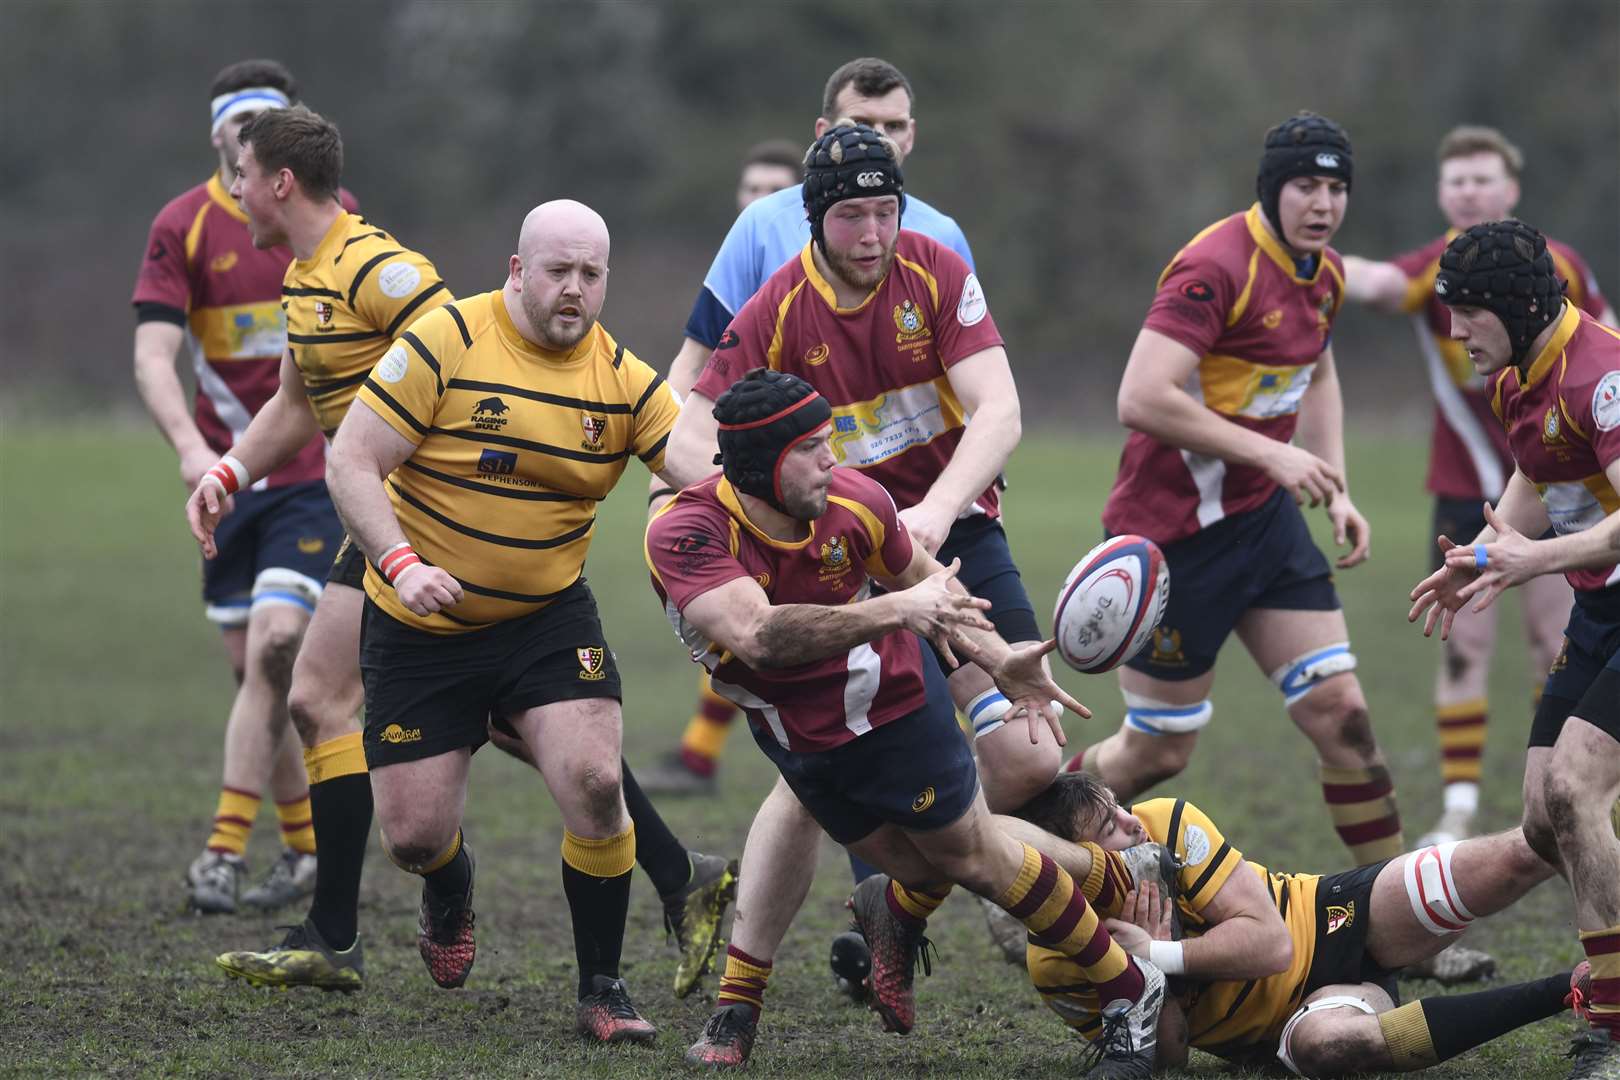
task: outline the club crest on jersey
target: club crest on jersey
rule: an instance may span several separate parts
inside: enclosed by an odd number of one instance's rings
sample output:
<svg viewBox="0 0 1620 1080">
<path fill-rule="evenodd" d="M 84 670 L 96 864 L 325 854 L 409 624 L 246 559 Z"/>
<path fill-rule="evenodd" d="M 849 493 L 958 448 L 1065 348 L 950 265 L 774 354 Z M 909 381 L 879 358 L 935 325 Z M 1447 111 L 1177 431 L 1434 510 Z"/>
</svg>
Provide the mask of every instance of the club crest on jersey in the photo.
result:
<svg viewBox="0 0 1620 1080">
<path fill-rule="evenodd" d="M 1153 630 L 1153 644 L 1152 663 L 1169 666 L 1186 666 L 1187 661 L 1181 647 L 1182 638 L 1180 632 L 1172 628 L 1161 626 Z"/>
<path fill-rule="evenodd" d="M 818 366 L 826 362 L 830 355 L 830 348 L 827 343 L 823 342 L 818 344 L 806 352 L 803 357 L 804 363 L 810 366 Z"/>
<path fill-rule="evenodd" d="M 1353 925 L 1355 917 L 1355 903 L 1352 899 L 1344 905 L 1328 905 L 1325 911 L 1328 917 L 1327 934 L 1331 935 L 1339 930 Z"/>
<path fill-rule="evenodd" d="M 581 444 L 582 449 L 597 451 L 602 450 L 602 440 L 607 424 L 607 417 L 588 413 L 582 413 L 581 422 L 584 438 Z"/>
<path fill-rule="evenodd" d="M 1334 307 L 1334 294 L 1330 291 L 1323 295 L 1318 305 L 1318 317 L 1317 326 L 1320 331 L 1326 332 L 1330 326 Z"/>
<path fill-rule="evenodd" d="M 216 273 L 227 273 L 236 266 L 239 260 L 238 253 L 233 250 L 213 258 L 210 262 L 210 271 Z"/>
<path fill-rule="evenodd" d="M 1544 445 L 1564 444 L 1566 440 L 1562 437 L 1560 419 L 1557 405 L 1548 408 L 1543 421 L 1541 433 L 1541 439 Z"/>
<path fill-rule="evenodd" d="M 1283 317 L 1283 313 L 1281 309 L 1273 309 L 1265 314 L 1262 319 L 1262 323 L 1265 328 L 1269 330 L 1274 330 L 1281 324 Z"/>
<path fill-rule="evenodd" d="M 819 551 L 821 563 L 819 578 L 822 582 L 836 581 L 851 570 L 847 541 L 843 536 L 836 536 L 820 545 Z"/>
<path fill-rule="evenodd" d="M 923 313 L 914 300 L 908 298 L 893 308 L 892 316 L 897 332 L 895 338 L 896 345 L 904 349 L 921 350 L 931 341 L 932 334 L 926 323 Z M 919 360 L 923 358 L 922 353 L 914 352 L 912 359 Z"/>
<path fill-rule="evenodd" d="M 491 396 L 475 402 L 471 416 L 472 424 L 475 430 L 492 431 L 500 431 L 507 425 L 508 419 L 505 414 L 509 411 L 509 407 L 499 396 Z"/>
<path fill-rule="evenodd" d="M 333 328 L 334 307 L 329 301 L 316 300 L 314 306 L 317 323 L 316 328 L 318 332 L 330 332 Z"/>
<path fill-rule="evenodd" d="M 600 647 L 585 647 L 576 649 L 576 654 L 582 669 L 578 676 L 579 680 L 590 681 L 600 681 L 606 677 L 606 673 L 603 668 L 605 657 L 605 650 Z"/>
</svg>

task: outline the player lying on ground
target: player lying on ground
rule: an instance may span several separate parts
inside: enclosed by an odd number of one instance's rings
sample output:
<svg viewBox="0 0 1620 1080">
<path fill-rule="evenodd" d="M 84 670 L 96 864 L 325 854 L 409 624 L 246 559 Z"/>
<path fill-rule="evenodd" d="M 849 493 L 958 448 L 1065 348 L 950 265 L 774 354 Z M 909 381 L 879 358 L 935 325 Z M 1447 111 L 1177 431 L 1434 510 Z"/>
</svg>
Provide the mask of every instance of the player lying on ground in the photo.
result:
<svg viewBox="0 0 1620 1080">
<path fill-rule="evenodd" d="M 1568 970 L 1529 983 L 1400 1004 L 1394 973 L 1445 949 L 1478 918 L 1498 912 L 1554 873 L 1516 830 L 1419 850 L 1336 875 L 1278 873 L 1245 859 L 1198 807 L 1181 799 L 1161 798 L 1122 808 L 1106 785 L 1083 773 L 1067 773 L 1019 811 L 1019 817 L 1067 840 L 1115 851 L 1153 841 L 1172 849 L 1180 864 L 1172 904 L 1153 881 L 1127 895 L 1120 911 L 1132 921 L 1107 921 L 1117 943 L 1136 956 L 1149 959 L 1170 976 L 1169 995 L 1159 1023 L 1157 1067 L 1179 1066 L 1192 1046 L 1242 1065 L 1259 1066 L 1275 1056 L 1299 1076 L 1337 1076 L 1367 1070 L 1410 1071 L 1438 1063 L 1525 1024 L 1562 1012 L 1573 980 Z M 1033 943 L 1027 956 L 1031 979 L 1050 1008 L 1082 1035 L 1094 1041 L 1103 1029 L 1097 994 L 1073 960 Z M 1008 823 L 1009 830 L 1026 839 L 1025 826 Z"/>
</svg>

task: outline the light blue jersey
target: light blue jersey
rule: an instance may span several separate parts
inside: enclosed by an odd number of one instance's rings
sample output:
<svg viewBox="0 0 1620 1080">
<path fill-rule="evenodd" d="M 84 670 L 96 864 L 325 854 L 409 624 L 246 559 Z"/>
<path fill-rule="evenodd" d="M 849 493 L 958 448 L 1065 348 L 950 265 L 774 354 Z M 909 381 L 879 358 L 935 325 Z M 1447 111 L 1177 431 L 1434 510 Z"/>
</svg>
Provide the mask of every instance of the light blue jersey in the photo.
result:
<svg viewBox="0 0 1620 1080">
<path fill-rule="evenodd" d="M 802 187 L 795 185 L 756 200 L 742 211 L 727 234 L 707 274 L 685 328 L 685 336 L 713 349 L 735 314 L 778 268 L 798 254 L 810 239 L 810 226 L 804 210 Z M 956 222 L 920 199 L 907 194 L 902 216 L 902 227 L 930 237 L 955 251 L 973 269 L 973 260 L 966 238 Z"/>
</svg>

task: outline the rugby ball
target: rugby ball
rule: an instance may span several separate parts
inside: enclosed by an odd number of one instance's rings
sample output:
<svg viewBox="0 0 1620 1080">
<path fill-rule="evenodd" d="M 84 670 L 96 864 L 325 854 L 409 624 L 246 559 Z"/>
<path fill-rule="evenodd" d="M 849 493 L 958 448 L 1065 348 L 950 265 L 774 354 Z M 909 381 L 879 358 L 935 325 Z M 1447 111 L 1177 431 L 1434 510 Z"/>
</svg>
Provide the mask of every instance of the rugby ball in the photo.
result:
<svg viewBox="0 0 1620 1080">
<path fill-rule="evenodd" d="M 1144 647 L 1164 615 L 1169 597 L 1169 572 L 1162 552 L 1156 544 L 1141 536 L 1127 534 L 1113 537 L 1092 549 L 1075 566 L 1063 584 L 1056 603 L 1053 623 L 1059 656 L 1075 670 L 1093 674 L 1109 671 L 1135 656 Z"/>
</svg>

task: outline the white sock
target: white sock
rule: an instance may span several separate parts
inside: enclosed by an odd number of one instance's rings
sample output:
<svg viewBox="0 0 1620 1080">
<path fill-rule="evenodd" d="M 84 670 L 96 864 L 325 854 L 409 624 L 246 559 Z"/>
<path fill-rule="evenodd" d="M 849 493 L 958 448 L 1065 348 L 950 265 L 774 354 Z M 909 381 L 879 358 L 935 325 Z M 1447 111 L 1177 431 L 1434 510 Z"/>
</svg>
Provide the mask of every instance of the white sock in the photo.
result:
<svg viewBox="0 0 1620 1080">
<path fill-rule="evenodd" d="M 1446 813 L 1458 812 L 1470 816 L 1477 812 L 1479 788 L 1476 782 L 1452 782 L 1444 786 L 1444 809 Z"/>
</svg>

